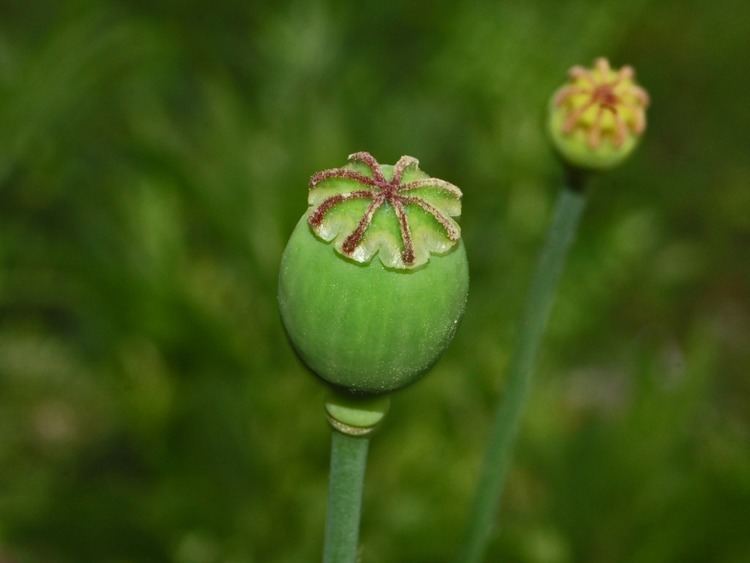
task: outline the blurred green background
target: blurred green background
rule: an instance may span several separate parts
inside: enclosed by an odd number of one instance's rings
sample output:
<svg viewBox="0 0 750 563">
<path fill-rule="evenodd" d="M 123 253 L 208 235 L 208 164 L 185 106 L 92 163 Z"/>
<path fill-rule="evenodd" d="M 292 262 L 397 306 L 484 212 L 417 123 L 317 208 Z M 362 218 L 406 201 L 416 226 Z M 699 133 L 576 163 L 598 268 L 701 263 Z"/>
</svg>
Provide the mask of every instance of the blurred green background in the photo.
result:
<svg viewBox="0 0 750 563">
<path fill-rule="evenodd" d="M 60 562 L 293 563 L 319 560 L 322 543 L 329 437 L 322 409 L 323 390 L 292 355 L 279 322 L 274 294 L 278 263 L 287 236 L 306 207 L 306 183 L 313 171 L 342 164 L 350 151 L 368 150 L 384 163 L 415 154 L 430 174 L 456 182 L 465 192 L 462 222 L 473 275 L 469 308 L 456 340 L 429 378 L 401 393 L 371 449 L 363 524 L 363 562 L 439 563 L 449 561 L 459 541 L 494 404 L 500 394 L 519 309 L 562 174 L 543 133 L 543 106 L 570 66 L 607 54 L 617 66 L 630 62 L 653 97 L 646 140 L 628 164 L 597 181 L 551 322 L 489 561 L 536 563 L 745 563 L 750 561 L 750 188 L 749 4 L 741 0 L 406 3 L 329 2 L 4 0 L 0 4 L 0 562 Z"/>
</svg>

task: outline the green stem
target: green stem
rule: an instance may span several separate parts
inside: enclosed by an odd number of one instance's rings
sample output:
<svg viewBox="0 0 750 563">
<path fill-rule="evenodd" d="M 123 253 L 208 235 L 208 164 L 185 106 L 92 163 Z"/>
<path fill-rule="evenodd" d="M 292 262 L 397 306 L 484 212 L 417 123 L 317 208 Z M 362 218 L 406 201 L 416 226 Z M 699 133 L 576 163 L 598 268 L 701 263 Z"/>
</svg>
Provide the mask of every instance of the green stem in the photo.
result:
<svg viewBox="0 0 750 563">
<path fill-rule="evenodd" d="M 324 554 L 323 563 L 356 563 L 363 487 L 369 441 L 368 436 L 350 436 L 333 429 L 332 441 L 327 521 L 326 525 Z"/>
<path fill-rule="evenodd" d="M 498 406 L 491 432 L 462 550 L 458 560 L 462 563 L 479 563 L 484 555 L 492 530 L 519 425 L 529 392 L 536 356 L 551 309 L 560 277 L 586 201 L 585 193 L 582 189 L 582 178 L 571 177 L 570 187 L 564 187 L 557 200 L 554 218 L 536 268 L 521 320 L 518 339 L 510 364 L 504 396 Z"/>
</svg>

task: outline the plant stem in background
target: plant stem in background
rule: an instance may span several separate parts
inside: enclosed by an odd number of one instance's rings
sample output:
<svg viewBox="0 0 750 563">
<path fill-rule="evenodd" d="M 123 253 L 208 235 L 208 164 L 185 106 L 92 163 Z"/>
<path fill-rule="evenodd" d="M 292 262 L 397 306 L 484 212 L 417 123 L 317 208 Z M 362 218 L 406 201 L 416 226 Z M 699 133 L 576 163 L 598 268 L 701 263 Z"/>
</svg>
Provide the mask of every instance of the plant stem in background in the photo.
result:
<svg viewBox="0 0 750 563">
<path fill-rule="evenodd" d="M 570 179 L 558 197 L 553 221 L 536 268 L 521 320 L 517 344 L 511 359 L 504 396 L 498 406 L 491 432 L 462 550 L 458 560 L 462 563 L 480 563 L 490 538 L 520 420 L 528 397 L 535 361 L 544 330 L 554 299 L 558 283 L 586 201 L 582 174 L 570 172 Z"/>
<path fill-rule="evenodd" d="M 332 443 L 327 517 L 324 550 L 324 563 L 355 563 L 357 551 L 363 487 L 369 441 L 369 436 L 353 436 L 332 430 Z"/>
</svg>

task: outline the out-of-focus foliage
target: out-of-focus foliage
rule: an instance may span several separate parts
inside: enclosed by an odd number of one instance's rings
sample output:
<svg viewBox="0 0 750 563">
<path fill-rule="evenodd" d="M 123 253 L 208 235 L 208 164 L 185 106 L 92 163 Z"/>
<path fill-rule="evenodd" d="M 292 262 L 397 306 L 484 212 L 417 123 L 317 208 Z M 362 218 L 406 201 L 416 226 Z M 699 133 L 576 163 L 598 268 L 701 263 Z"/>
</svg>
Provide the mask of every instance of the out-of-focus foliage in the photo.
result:
<svg viewBox="0 0 750 563">
<path fill-rule="evenodd" d="M 519 307 L 561 174 L 541 125 L 545 103 L 569 66 L 607 54 L 615 64 L 633 63 L 653 99 L 646 140 L 628 164 L 597 181 L 553 317 L 501 516 L 502 525 L 487 561 L 542 563 L 740 563 L 750 560 L 750 152 L 748 4 L 740 0 L 517 2 L 324 2 L 6 0 L 0 8 L 0 559 L 4 562 L 296 563 L 318 559 L 322 541 L 328 448 L 320 385 L 298 364 L 285 340 L 275 305 L 276 272 L 284 242 L 306 205 L 306 182 L 312 171 L 340 164 L 354 150 L 368 150 L 385 163 L 408 153 L 419 157 L 425 171 L 458 184 L 465 193 L 462 223 L 473 274 L 468 312 L 452 347 L 429 378 L 400 394 L 371 451 L 363 526 L 364 562 L 438 563 L 450 560 L 459 540 L 494 403 L 500 392 Z"/>
</svg>

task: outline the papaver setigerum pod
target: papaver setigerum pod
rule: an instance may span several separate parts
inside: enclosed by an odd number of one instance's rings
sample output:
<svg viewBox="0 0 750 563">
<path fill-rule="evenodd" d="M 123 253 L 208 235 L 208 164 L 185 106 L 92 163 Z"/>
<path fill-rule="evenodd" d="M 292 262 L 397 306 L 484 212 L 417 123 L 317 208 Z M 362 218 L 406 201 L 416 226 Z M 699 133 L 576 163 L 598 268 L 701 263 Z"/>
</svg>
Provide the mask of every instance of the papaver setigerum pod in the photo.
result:
<svg viewBox="0 0 750 563">
<path fill-rule="evenodd" d="M 418 160 L 404 155 L 394 166 L 380 165 L 368 152 L 352 154 L 344 167 L 321 171 L 311 177 L 308 195 L 309 208 L 295 227 L 282 257 L 278 295 L 281 317 L 293 347 L 310 370 L 329 383 L 354 393 L 378 394 L 399 389 L 415 381 L 431 367 L 450 342 L 465 308 L 469 282 L 468 265 L 457 219 L 461 211 L 461 191 L 451 183 L 430 177 L 419 169 Z"/>
<path fill-rule="evenodd" d="M 592 69 L 575 66 L 569 70 L 569 82 L 557 91 L 550 102 L 548 116 L 548 128 L 553 144 L 564 160 L 575 167 L 592 170 L 606 170 L 620 163 L 632 153 L 646 128 L 646 110 L 649 104 L 649 97 L 646 91 L 635 82 L 635 73 L 632 67 L 625 66 L 617 70 L 611 68 L 607 59 L 598 57 Z"/>
</svg>

